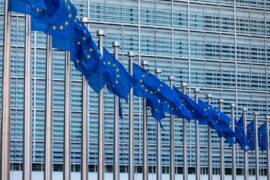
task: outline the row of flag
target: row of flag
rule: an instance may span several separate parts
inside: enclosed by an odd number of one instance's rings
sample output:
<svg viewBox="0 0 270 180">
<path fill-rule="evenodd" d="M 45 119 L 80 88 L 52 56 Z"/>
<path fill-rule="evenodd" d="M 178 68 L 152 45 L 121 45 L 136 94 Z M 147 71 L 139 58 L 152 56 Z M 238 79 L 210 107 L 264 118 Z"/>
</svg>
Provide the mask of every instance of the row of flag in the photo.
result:
<svg viewBox="0 0 270 180">
<path fill-rule="evenodd" d="M 229 116 L 207 103 L 201 100 L 196 102 L 187 95 L 175 87 L 171 87 L 154 75 L 137 64 L 133 64 L 133 75 L 130 75 L 121 63 L 104 47 L 103 54 L 100 53 L 97 46 L 93 40 L 91 34 L 85 25 L 77 17 L 77 11 L 74 5 L 68 0 L 10 0 L 10 11 L 27 14 L 31 16 L 31 29 L 34 31 L 40 31 L 52 36 L 52 47 L 61 50 L 70 52 L 71 58 L 77 70 L 81 72 L 87 80 L 88 84 L 92 87 L 95 92 L 99 93 L 104 86 L 112 93 L 126 100 L 127 102 L 130 89 L 133 88 L 135 96 L 147 99 L 147 104 L 151 109 L 152 116 L 162 125 L 162 121 L 165 117 L 165 113 L 189 120 L 196 120 L 203 125 L 208 125 L 218 133 L 219 137 L 224 137 L 230 145 L 237 143 L 241 146 L 243 150 L 254 150 L 256 146 L 255 143 L 255 131 L 254 120 L 249 124 L 247 134 L 245 134 L 243 124 L 243 117 L 239 121 L 235 121 L 236 126 L 233 130 L 230 125 L 231 121 Z M 259 146 L 261 150 L 267 149 L 267 135 L 270 135 L 266 131 L 266 122 L 258 128 Z"/>
</svg>

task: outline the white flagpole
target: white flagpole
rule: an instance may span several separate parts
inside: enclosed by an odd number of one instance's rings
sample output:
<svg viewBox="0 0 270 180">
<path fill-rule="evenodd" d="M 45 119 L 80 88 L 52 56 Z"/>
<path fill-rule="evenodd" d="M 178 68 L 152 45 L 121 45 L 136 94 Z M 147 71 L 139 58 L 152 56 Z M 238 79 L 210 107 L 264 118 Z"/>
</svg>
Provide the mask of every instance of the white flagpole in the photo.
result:
<svg viewBox="0 0 270 180">
<path fill-rule="evenodd" d="M 156 180 L 161 180 L 162 178 L 162 170 L 161 153 L 161 128 L 159 122 L 157 122 L 156 125 Z M 161 71 L 162 70 L 158 68 L 157 67 L 156 72 L 157 77 L 160 77 Z"/>
<path fill-rule="evenodd" d="M 104 148 L 104 101 L 103 97 L 104 93 L 103 89 L 102 89 L 99 94 L 98 99 L 98 180 L 104 180 L 104 155 L 105 157 Z M 102 30 L 98 30 L 97 33 L 97 35 L 99 39 L 99 43 L 98 44 L 100 53 L 103 57 L 103 38 L 105 35 L 104 31 Z"/>
<path fill-rule="evenodd" d="M 44 180 L 51 180 L 52 178 L 52 130 L 52 37 L 48 35 L 47 34 L 47 38 L 46 57 L 46 105 L 45 124 L 45 149 L 44 147 L 45 155 L 45 159 L 44 176 Z"/>
<path fill-rule="evenodd" d="M 118 180 L 120 179 L 119 170 L 119 97 L 116 95 L 114 95 L 114 165 L 113 178 L 114 180 Z M 120 45 L 120 43 L 115 41 L 114 43 L 113 41 L 114 55 L 117 60 L 118 58 L 118 52 Z"/>
<path fill-rule="evenodd" d="M 270 149 L 269 145 L 270 141 L 269 134 L 270 127 L 269 129 L 270 122 L 269 124 L 270 120 L 270 116 L 267 115 L 266 118 L 267 126 L 266 130 L 267 128 L 267 160 L 268 158 L 267 165 L 267 180 L 270 180 Z"/>
<path fill-rule="evenodd" d="M 244 151 L 244 180 L 248 180 L 248 156 L 247 151 Z M 247 122 L 246 118 L 246 114 L 247 108 L 244 108 L 243 111 L 243 125 L 245 134 L 247 134 L 247 127 L 246 120 Z"/>
<path fill-rule="evenodd" d="M 187 122 L 184 118 L 183 121 L 183 180 L 188 180 L 188 167 L 187 152 Z M 182 83 L 182 90 L 185 95 L 186 93 L 187 83 Z"/>
<path fill-rule="evenodd" d="M 148 180 L 148 140 L 147 123 L 147 103 L 146 99 L 143 99 L 143 180 Z M 149 64 L 148 63 L 147 61 L 143 61 L 142 64 L 143 68 L 147 68 L 145 67 Z"/>
<path fill-rule="evenodd" d="M 208 126 L 208 180 L 212 180 L 213 179 L 212 166 L 212 130 L 210 126 Z M 212 94 L 207 94 L 208 105 L 210 105 L 211 104 Z"/>
<path fill-rule="evenodd" d="M 64 179 L 66 180 L 70 180 L 71 178 L 71 149 L 70 151 L 71 145 L 70 133 L 71 122 L 70 115 L 71 117 L 70 106 L 70 72 L 70 53 L 71 52 L 67 51 L 65 53 L 65 86 L 64 103 L 65 101 L 64 108 L 64 173 Z"/>
<path fill-rule="evenodd" d="M 254 112 L 255 124 L 255 133 L 254 131 L 255 135 L 255 158 L 256 170 L 255 168 L 256 172 L 256 180 L 259 180 L 259 151 L 258 146 L 259 146 L 258 131 L 258 117 L 259 113 L 258 112 Z"/>
<path fill-rule="evenodd" d="M 232 180 L 236 180 L 236 151 L 235 146 L 237 145 L 233 144 L 232 147 Z M 235 104 L 231 104 L 231 126 L 234 132 L 235 128 L 235 114 L 234 116 L 235 110 Z"/>
<path fill-rule="evenodd" d="M 4 30 L 3 39 L 4 43 L 3 52 L 3 63 L 2 74 L 3 78 L 2 83 L 2 111 L 1 132 L 1 140 L 0 147 L 1 145 L 0 154 L 1 152 L 0 159 L 0 179 L 5 180 L 9 180 L 10 178 L 10 33 L 10 13 L 8 7 L 9 9 L 9 0 L 5 0 L 4 9 Z"/>
<path fill-rule="evenodd" d="M 86 78 L 82 75 L 82 120 L 81 139 L 81 180 L 88 180 L 88 86 Z M 88 22 L 88 18 L 87 17 L 83 17 L 82 20 L 83 23 L 87 23 Z"/>
<path fill-rule="evenodd" d="M 195 121 L 196 133 L 196 180 L 200 180 L 200 137 L 199 122 L 198 120 Z M 199 88 L 195 88 L 194 90 L 195 94 L 195 100 L 197 104 L 199 100 L 198 96 L 198 92 L 199 94 L 200 90 Z"/>
<path fill-rule="evenodd" d="M 131 88 L 129 94 L 129 180 L 134 180 L 134 126 L 133 117 L 134 119 L 133 112 L 133 88 Z M 133 62 L 134 54 L 133 52 L 129 52 L 128 54 L 129 60 L 129 72 L 132 76 L 133 74 Z"/>
<path fill-rule="evenodd" d="M 224 180 L 225 176 L 225 172 L 224 161 L 224 139 L 222 136 L 220 139 L 220 180 Z M 223 109 L 224 100 L 223 99 L 219 99 L 219 107 L 221 113 Z"/>
<path fill-rule="evenodd" d="M 31 110 L 32 112 L 31 105 L 31 53 L 31 17 L 30 15 L 26 15 L 25 22 L 25 52 L 24 73 L 24 120 L 23 124 L 24 124 L 23 130 L 24 128 L 23 141 L 23 179 L 25 180 L 29 180 L 31 179 L 32 169 L 32 123 Z"/>
<path fill-rule="evenodd" d="M 175 138 L 174 137 L 175 133 L 174 124 L 174 116 L 172 115 L 170 115 L 170 180 L 175 180 L 175 153 L 174 142 Z M 168 79 L 170 83 L 170 87 L 173 88 L 173 83 L 175 80 L 174 76 L 169 76 L 169 78 Z"/>
</svg>

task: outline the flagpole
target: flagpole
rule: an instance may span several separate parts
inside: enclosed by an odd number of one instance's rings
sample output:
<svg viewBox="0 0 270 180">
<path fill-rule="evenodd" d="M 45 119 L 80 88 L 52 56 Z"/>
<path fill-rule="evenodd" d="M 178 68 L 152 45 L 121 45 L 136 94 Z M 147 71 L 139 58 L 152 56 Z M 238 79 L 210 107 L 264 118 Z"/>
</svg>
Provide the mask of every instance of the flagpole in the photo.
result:
<svg viewBox="0 0 270 180">
<path fill-rule="evenodd" d="M 51 180 L 52 178 L 52 37 L 49 35 L 47 35 L 46 60 L 46 101 L 45 128 L 45 149 L 44 147 L 45 155 L 45 159 L 44 176 L 44 180 Z"/>
<path fill-rule="evenodd" d="M 212 170 L 212 131 L 210 126 L 208 126 L 208 180 L 212 180 L 213 179 Z M 207 94 L 207 98 L 208 104 L 209 105 L 211 104 L 212 94 Z"/>
<path fill-rule="evenodd" d="M 161 128 L 159 122 L 157 122 L 156 125 L 156 180 L 161 180 L 162 178 L 162 170 L 161 153 Z M 161 69 L 157 68 L 156 70 L 156 74 L 159 79 L 161 73 Z"/>
<path fill-rule="evenodd" d="M 88 180 L 88 86 L 86 78 L 82 75 L 82 118 L 81 137 L 81 180 Z M 88 22 L 88 18 L 87 17 L 83 17 L 82 20 L 83 23 L 87 23 Z"/>
<path fill-rule="evenodd" d="M 4 28 L 3 39 L 4 43 L 3 52 L 3 57 L 2 78 L 3 76 L 2 85 L 2 111 L 1 132 L 1 140 L 0 147 L 1 145 L 0 154 L 1 152 L 0 159 L 0 179 L 5 180 L 9 180 L 10 178 L 10 34 L 11 36 L 10 27 L 10 19 L 9 4 L 9 0 L 5 0 L 4 9 Z"/>
<path fill-rule="evenodd" d="M 175 133 L 174 124 L 174 119 L 173 115 L 170 115 L 170 180 L 175 180 L 175 153 L 174 142 L 175 138 L 174 137 Z M 173 88 L 173 83 L 175 80 L 174 76 L 169 76 L 168 79 L 170 83 L 170 87 Z"/>
<path fill-rule="evenodd" d="M 114 95 L 114 167 L 113 178 L 114 180 L 118 180 L 120 179 L 119 170 L 119 117 L 119 97 L 116 95 Z M 120 43 L 116 41 L 114 43 L 113 41 L 114 55 L 117 60 L 118 58 L 118 52 L 120 45 Z"/>
<path fill-rule="evenodd" d="M 244 151 L 244 180 L 248 180 L 248 158 L 247 151 Z M 243 125 L 245 134 L 247 134 L 246 119 L 246 114 L 247 108 L 244 108 L 243 111 Z"/>
<path fill-rule="evenodd" d="M 267 129 L 266 127 L 267 131 L 267 160 L 268 158 L 267 165 L 267 180 L 270 180 L 270 146 L 269 148 L 270 139 L 269 134 L 268 136 L 270 128 L 269 129 L 270 122 L 269 124 L 270 120 L 270 116 L 267 115 L 266 117 Z"/>
<path fill-rule="evenodd" d="M 259 180 L 259 152 L 258 145 L 259 147 L 258 132 L 258 117 L 259 113 L 258 112 L 254 112 L 255 124 L 255 133 L 254 131 L 255 135 L 255 155 L 256 171 L 256 180 Z"/>
<path fill-rule="evenodd" d="M 184 118 L 183 120 L 183 130 L 182 128 L 183 134 L 183 180 L 188 180 L 188 168 L 187 153 L 187 122 Z M 187 83 L 184 83 L 183 81 L 182 86 L 182 90 L 185 95 L 186 93 Z"/>
<path fill-rule="evenodd" d="M 224 180 L 225 175 L 224 158 L 224 138 L 222 137 L 220 137 L 220 180 Z M 224 101 L 223 99 L 219 99 L 219 108 L 221 113 L 223 111 L 223 107 Z"/>
<path fill-rule="evenodd" d="M 236 180 L 236 151 L 235 146 L 237 145 L 233 144 L 232 147 L 232 180 Z M 231 104 L 231 126 L 234 132 L 235 128 L 235 114 L 234 116 L 235 110 L 235 104 Z"/>
<path fill-rule="evenodd" d="M 129 180 L 134 180 L 134 126 L 133 117 L 134 119 L 133 112 L 133 88 L 131 88 L 129 94 Z M 128 52 L 129 62 L 129 72 L 132 76 L 133 74 L 133 63 L 134 53 L 132 52 Z"/>
<path fill-rule="evenodd" d="M 148 143 L 147 120 L 147 103 L 146 99 L 143 99 L 143 180 L 148 180 Z M 143 61 L 142 64 L 143 68 L 146 68 L 148 66 L 148 62 L 147 61 Z"/>
<path fill-rule="evenodd" d="M 99 94 L 98 99 L 98 180 L 104 180 L 104 154 L 105 156 L 104 149 L 104 101 L 103 97 L 104 93 L 103 89 L 102 89 Z M 102 30 L 98 30 L 97 33 L 97 35 L 99 39 L 99 44 L 98 42 L 99 50 L 100 53 L 103 57 L 103 38 L 105 35 L 104 31 Z"/>
<path fill-rule="evenodd" d="M 24 73 L 24 118 L 23 125 L 24 123 L 23 131 L 24 129 L 23 138 L 23 179 L 25 180 L 29 180 L 31 179 L 32 167 L 32 123 L 31 110 L 32 112 L 31 105 L 31 53 L 31 17 L 30 15 L 26 15 L 25 20 L 25 52 Z"/>
<path fill-rule="evenodd" d="M 200 139 L 199 121 L 197 120 L 195 121 L 196 133 L 196 180 L 200 180 L 200 142 L 199 137 Z M 194 90 L 195 94 L 195 100 L 197 104 L 199 100 L 198 96 L 198 92 L 199 94 L 200 90 L 199 88 L 195 88 Z"/>
<path fill-rule="evenodd" d="M 70 108 L 70 72 L 70 53 L 71 52 L 67 51 L 65 53 L 65 84 L 64 103 L 65 101 L 64 108 L 64 179 L 66 180 L 70 180 L 71 178 L 71 162 L 70 154 L 71 156 L 70 150 L 71 146 L 70 137 L 70 128 L 71 124 L 70 115 L 71 115 Z"/>
</svg>

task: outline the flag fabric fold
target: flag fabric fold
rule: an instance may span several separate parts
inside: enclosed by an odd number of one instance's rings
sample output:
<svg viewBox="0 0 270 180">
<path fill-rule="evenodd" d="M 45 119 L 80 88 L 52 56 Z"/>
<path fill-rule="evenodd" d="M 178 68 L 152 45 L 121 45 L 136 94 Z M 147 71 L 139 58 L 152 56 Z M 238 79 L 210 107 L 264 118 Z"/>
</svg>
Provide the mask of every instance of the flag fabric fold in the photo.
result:
<svg viewBox="0 0 270 180">
<path fill-rule="evenodd" d="M 267 150 L 268 145 L 267 140 L 267 134 L 269 137 L 269 132 L 267 132 L 267 124 L 266 122 L 262 124 L 258 129 L 258 139 L 260 151 L 261 149 L 262 151 Z"/>
<path fill-rule="evenodd" d="M 255 137 L 256 139 L 255 134 L 255 120 L 254 120 L 250 122 L 247 127 L 247 144 L 250 151 L 251 151 L 255 150 L 256 146 L 256 142 Z"/>
<path fill-rule="evenodd" d="M 240 116 L 242 117 L 238 120 L 240 121 L 235 120 L 235 139 L 236 143 L 238 143 L 243 150 L 246 151 L 247 149 L 247 137 L 244 131 L 243 122 L 243 116 Z"/>
</svg>

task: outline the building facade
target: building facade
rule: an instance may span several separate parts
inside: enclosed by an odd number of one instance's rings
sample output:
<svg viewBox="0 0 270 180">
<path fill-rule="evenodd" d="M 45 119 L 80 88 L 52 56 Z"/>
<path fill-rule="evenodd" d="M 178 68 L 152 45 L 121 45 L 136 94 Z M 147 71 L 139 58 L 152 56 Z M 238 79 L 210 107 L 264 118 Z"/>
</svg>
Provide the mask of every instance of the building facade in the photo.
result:
<svg viewBox="0 0 270 180">
<path fill-rule="evenodd" d="M 176 78 L 175 85 L 180 88 L 182 82 L 188 83 L 189 96 L 194 97 L 193 88 L 198 87 L 202 90 L 198 96 L 205 101 L 207 93 L 213 95 L 212 104 L 217 107 L 219 98 L 224 99 L 224 112 L 229 115 L 231 102 L 236 104 L 236 117 L 240 118 L 243 108 L 248 108 L 247 117 L 249 121 L 253 119 L 253 112 L 259 112 L 259 125 L 265 121 L 265 116 L 270 113 L 270 0 L 198 0 L 194 1 L 184 0 L 74 0 L 78 13 L 78 17 L 88 17 L 90 21 L 88 27 L 96 41 L 96 30 L 104 29 L 106 34 L 105 41 L 105 47 L 112 51 L 112 42 L 117 40 L 121 43 L 119 60 L 127 67 L 128 61 L 127 52 L 132 51 L 136 54 L 135 62 L 140 63 L 143 59 L 149 62 L 149 70 L 154 73 L 155 68 L 162 68 L 161 79 L 167 82 L 168 76 L 173 74 Z M 11 87 L 10 91 L 11 103 L 11 170 L 22 170 L 23 107 L 24 39 L 24 16 L 19 14 L 12 14 L 11 29 Z M 43 171 L 44 143 L 46 52 L 46 39 L 44 33 L 32 32 L 32 75 L 33 171 Z M 53 50 L 53 158 L 55 171 L 62 171 L 63 165 L 63 133 L 64 111 L 64 52 Z M 72 171 L 80 171 L 82 96 L 81 77 L 72 64 L 71 91 L 71 134 L 72 138 L 71 145 Z M 89 172 L 97 172 L 97 136 L 98 96 L 89 88 Z M 105 102 L 105 158 L 106 172 L 113 172 L 113 95 L 106 90 L 104 98 Z M 135 97 L 134 102 L 135 161 L 136 173 L 142 172 L 142 149 L 143 145 L 142 126 L 142 100 Z M 128 172 L 128 104 L 123 101 L 124 118 L 120 122 L 120 156 L 121 172 Z M 183 119 L 175 118 L 175 153 L 176 173 L 182 173 L 183 169 L 182 145 L 183 135 L 182 129 Z M 155 172 L 156 149 L 156 121 L 149 116 L 148 126 L 149 158 L 150 172 Z M 165 118 L 164 123 L 164 129 L 162 133 L 162 157 L 163 173 L 169 173 L 169 118 Z M 195 127 L 192 121 L 188 126 L 188 164 L 190 174 L 195 173 Z M 200 132 L 202 173 L 207 175 L 207 126 L 200 126 Z M 213 158 L 214 174 L 219 174 L 219 167 L 220 163 L 219 148 L 220 139 L 213 132 Z M 1 69 L 0 74 L 2 78 L 3 46 L 3 0 L 1 0 L 0 5 L 0 47 Z M 231 148 L 226 144 L 225 149 L 225 160 L 226 174 L 231 174 Z M 243 174 L 243 153 L 238 146 L 237 155 L 237 174 Z M 266 174 L 266 152 L 260 152 L 260 175 Z M 255 152 L 249 152 L 249 165 L 251 174 L 255 174 Z"/>
</svg>

